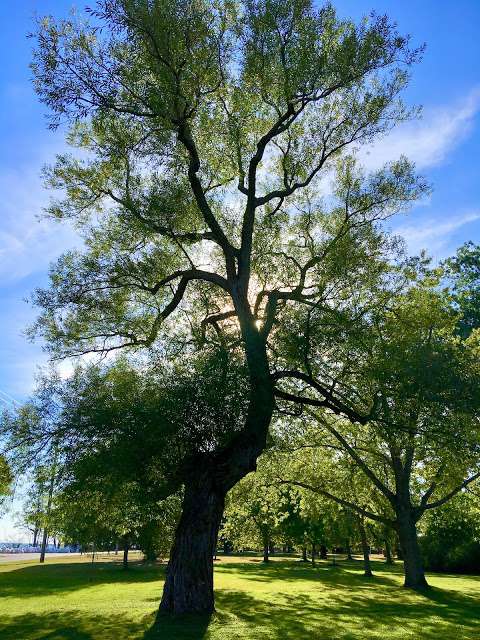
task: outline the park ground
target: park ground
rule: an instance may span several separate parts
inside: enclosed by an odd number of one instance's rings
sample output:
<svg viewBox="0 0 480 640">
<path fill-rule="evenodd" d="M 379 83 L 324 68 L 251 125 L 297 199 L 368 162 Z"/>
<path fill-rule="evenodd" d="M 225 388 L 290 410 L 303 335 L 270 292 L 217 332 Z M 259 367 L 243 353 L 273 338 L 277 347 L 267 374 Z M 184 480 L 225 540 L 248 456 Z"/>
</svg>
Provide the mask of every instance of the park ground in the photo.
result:
<svg viewBox="0 0 480 640">
<path fill-rule="evenodd" d="M 379 638 L 393 640 L 408 638 L 443 640 L 480 640 L 480 576 L 429 575 L 432 589 L 424 593 L 413 593 L 402 588 L 402 575 L 400 562 L 391 569 L 379 560 L 373 563 L 376 577 L 369 579 L 362 576 L 362 562 L 318 562 L 316 568 L 293 559 L 276 559 L 267 565 L 252 557 L 221 557 L 215 564 L 217 611 L 211 618 L 154 619 L 163 586 L 164 565 L 146 565 L 137 560 L 125 572 L 116 557 L 101 556 L 93 565 L 86 557 L 48 558 L 44 566 L 32 561 L 0 563 L 0 640 L 325 640 L 329 639 L 360 640 Z"/>
</svg>

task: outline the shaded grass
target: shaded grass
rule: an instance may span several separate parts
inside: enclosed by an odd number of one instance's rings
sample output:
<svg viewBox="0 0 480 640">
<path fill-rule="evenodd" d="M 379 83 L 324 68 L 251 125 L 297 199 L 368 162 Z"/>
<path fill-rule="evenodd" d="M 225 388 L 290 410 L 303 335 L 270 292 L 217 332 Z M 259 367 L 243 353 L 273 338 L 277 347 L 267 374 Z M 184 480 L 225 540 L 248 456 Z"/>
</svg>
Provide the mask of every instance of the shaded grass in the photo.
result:
<svg viewBox="0 0 480 640">
<path fill-rule="evenodd" d="M 437 575 L 429 577 L 433 588 L 422 594 L 406 591 L 402 586 L 401 566 L 388 567 L 380 562 L 372 563 L 376 574 L 373 579 L 363 578 L 361 562 L 342 562 L 333 568 L 330 562 L 319 562 L 315 568 L 292 559 L 281 559 L 265 565 L 253 558 L 222 558 L 215 566 L 217 611 L 212 617 L 155 618 L 163 584 L 164 566 L 135 563 L 125 573 L 118 562 L 108 559 L 92 564 L 82 558 L 52 558 L 43 566 L 33 563 L 0 564 L 0 639 L 5 640 L 281 640 L 339 639 L 343 640 L 384 639 L 478 640 L 480 636 L 480 577 Z"/>
</svg>

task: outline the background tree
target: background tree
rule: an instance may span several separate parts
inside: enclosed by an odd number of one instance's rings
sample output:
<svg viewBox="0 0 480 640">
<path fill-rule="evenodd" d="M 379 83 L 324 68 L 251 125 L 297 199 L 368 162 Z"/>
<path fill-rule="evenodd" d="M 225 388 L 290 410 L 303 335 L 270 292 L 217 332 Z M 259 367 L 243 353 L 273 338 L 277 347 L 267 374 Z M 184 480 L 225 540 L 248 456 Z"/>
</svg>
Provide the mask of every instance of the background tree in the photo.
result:
<svg viewBox="0 0 480 640">
<path fill-rule="evenodd" d="M 6 457 L 0 454 L 0 506 L 2 506 L 8 497 L 12 495 L 13 490 L 14 476 L 13 468 L 10 466 Z"/>
<path fill-rule="evenodd" d="M 459 332 L 464 337 L 468 337 L 474 329 L 480 328 L 480 246 L 468 241 L 458 249 L 455 256 L 444 261 L 445 275 L 451 288 L 454 302 L 461 313 L 459 320 Z"/>
<path fill-rule="evenodd" d="M 367 517 L 395 528 L 399 536 L 404 558 L 405 586 L 419 588 L 426 585 L 415 525 L 425 512 L 442 505 L 480 476 L 478 440 L 478 344 L 476 334 L 464 341 L 456 335 L 458 316 L 452 309 L 450 298 L 438 290 L 438 277 L 433 273 L 427 274 L 390 299 L 384 311 L 364 316 L 359 330 L 346 333 L 345 350 L 340 349 L 338 339 L 333 354 L 320 320 L 316 330 L 314 315 L 309 316 L 309 351 L 304 370 L 288 372 L 288 378 L 297 380 L 297 388 L 279 392 L 279 397 L 313 407 L 309 412 L 321 434 L 331 438 L 330 445 L 354 462 L 394 514 L 394 518 L 363 506 L 354 500 L 321 487 L 316 489 Z M 335 396 L 346 405 L 342 413 L 322 408 Z M 304 341 L 305 331 L 300 328 L 296 334 Z M 293 348 L 298 352 L 300 348 L 297 343 Z"/>
<path fill-rule="evenodd" d="M 226 493 L 254 467 L 264 447 L 274 407 L 273 383 L 270 374 L 269 336 L 288 308 L 324 299 L 330 282 L 361 280 L 369 257 L 381 251 L 374 223 L 391 215 L 426 191 L 406 159 L 396 162 L 362 181 L 340 162 L 334 198 L 321 202 L 321 175 L 329 175 L 346 150 L 369 142 L 412 114 L 398 98 L 408 79 L 406 68 L 420 56 L 384 17 L 374 16 L 358 25 L 337 18 L 331 4 L 317 9 L 309 0 L 246 0 L 239 3 L 184 0 L 149 2 L 142 0 L 99 0 L 92 25 L 49 19 L 40 20 L 33 68 L 38 96 L 50 108 L 52 125 L 70 123 L 69 141 L 77 150 L 77 156 L 61 155 L 47 175 L 50 184 L 66 193 L 66 198 L 51 205 L 50 214 L 59 219 L 72 219 L 84 238 L 84 252 L 65 254 L 52 269 L 51 288 L 36 293 L 36 302 L 44 310 L 35 328 L 58 356 L 157 346 L 169 331 L 183 332 L 183 344 L 203 340 L 214 330 L 241 347 L 248 372 L 247 410 L 243 428 L 227 444 L 204 453 L 184 475 L 185 497 L 163 593 L 162 610 L 171 612 L 213 610 L 212 559 Z"/>
<path fill-rule="evenodd" d="M 268 562 L 271 550 L 280 534 L 280 526 L 284 513 L 278 489 L 266 483 L 264 475 L 258 471 L 243 478 L 228 494 L 225 512 L 225 522 L 222 533 L 230 540 L 236 549 L 262 549 L 264 562 Z"/>
<path fill-rule="evenodd" d="M 445 571 L 459 573 L 480 573 L 480 503 L 476 497 L 466 491 L 454 497 L 451 501 L 443 505 L 437 510 L 433 511 L 427 515 L 422 527 L 421 547 L 427 568 L 436 571 Z"/>
<path fill-rule="evenodd" d="M 112 366 L 78 368 L 70 379 L 63 381 L 54 376 L 42 380 L 37 395 L 14 414 L 6 415 L 2 425 L 7 448 L 13 458 L 23 459 L 25 464 L 43 459 L 54 443 L 61 477 L 58 487 L 64 491 L 63 509 L 69 502 L 74 506 L 65 512 L 71 527 L 78 510 L 75 504 L 84 504 L 85 517 L 80 515 L 77 537 L 71 532 L 68 539 L 87 540 L 122 537 L 128 547 L 139 534 L 148 546 L 146 524 L 157 519 L 167 534 L 172 520 L 165 521 L 165 498 L 179 494 L 182 488 L 184 470 L 193 468 L 195 458 L 204 456 L 233 437 L 244 421 L 243 369 L 224 351 L 206 348 L 200 353 L 169 362 L 157 358 L 136 366 L 119 359 Z M 98 506 L 103 502 L 108 506 L 102 510 Z"/>
</svg>

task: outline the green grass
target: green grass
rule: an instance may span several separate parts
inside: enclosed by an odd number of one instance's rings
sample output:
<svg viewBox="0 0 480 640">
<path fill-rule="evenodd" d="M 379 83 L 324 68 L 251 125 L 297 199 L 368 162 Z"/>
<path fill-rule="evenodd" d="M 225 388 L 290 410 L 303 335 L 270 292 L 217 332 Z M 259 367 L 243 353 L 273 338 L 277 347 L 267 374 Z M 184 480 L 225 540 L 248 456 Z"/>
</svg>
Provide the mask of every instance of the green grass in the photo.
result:
<svg viewBox="0 0 480 640">
<path fill-rule="evenodd" d="M 216 565 L 217 613 L 209 619 L 185 618 L 178 620 L 163 617 L 155 624 L 155 615 L 162 588 L 164 567 L 135 564 L 126 572 L 116 563 L 109 560 L 91 564 L 76 558 L 49 559 L 44 566 L 31 563 L 0 564 L 0 640 L 325 640 L 329 639 L 356 640 L 379 638 L 393 640 L 402 638 L 446 640 L 478 640 L 480 636 L 480 577 L 445 575 L 429 576 L 432 589 L 422 595 L 402 589 L 401 568 L 398 563 L 391 571 L 381 562 L 373 563 L 376 574 L 373 579 L 363 578 L 361 562 L 342 563 L 333 568 L 329 562 L 319 563 L 315 569 L 293 559 L 273 561 L 267 567 L 255 558 L 222 558 Z"/>
</svg>

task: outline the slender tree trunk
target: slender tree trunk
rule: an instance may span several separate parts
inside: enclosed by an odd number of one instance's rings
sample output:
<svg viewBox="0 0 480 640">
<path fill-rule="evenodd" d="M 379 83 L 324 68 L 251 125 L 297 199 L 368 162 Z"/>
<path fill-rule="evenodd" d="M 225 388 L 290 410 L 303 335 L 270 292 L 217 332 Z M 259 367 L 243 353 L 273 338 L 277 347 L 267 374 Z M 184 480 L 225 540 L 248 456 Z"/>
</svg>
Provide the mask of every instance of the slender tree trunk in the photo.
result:
<svg viewBox="0 0 480 640">
<path fill-rule="evenodd" d="M 351 560 L 353 560 L 353 555 L 352 557 L 350 541 L 348 538 L 346 541 L 346 549 L 347 557 L 346 559 L 350 561 Z"/>
<path fill-rule="evenodd" d="M 410 509 L 406 508 L 397 510 L 398 533 L 404 562 L 404 571 L 405 575 L 404 586 L 413 589 L 424 589 L 428 587 L 424 571 L 423 561 L 418 541 L 415 519 Z"/>
<path fill-rule="evenodd" d="M 385 552 L 386 564 L 394 564 L 390 542 L 388 538 L 386 538 L 385 541 Z"/>
<path fill-rule="evenodd" d="M 312 543 L 311 552 L 311 562 L 314 567 L 315 565 L 316 547 L 316 543 Z"/>
<path fill-rule="evenodd" d="M 48 538 L 48 531 L 46 527 L 45 527 L 43 531 L 43 535 L 42 540 L 40 558 L 40 563 L 44 563 L 45 559 L 46 549 Z"/>
<path fill-rule="evenodd" d="M 327 548 L 323 543 L 320 547 L 320 559 L 326 560 L 327 558 Z"/>
<path fill-rule="evenodd" d="M 181 515 L 177 528 L 168 566 L 160 610 L 164 612 L 179 614 L 184 613 L 211 613 L 214 609 L 213 576 L 213 557 L 216 547 L 219 527 L 223 512 L 226 492 L 214 488 L 210 474 L 203 472 L 186 484 Z"/>
<path fill-rule="evenodd" d="M 263 552 L 263 562 L 267 563 L 268 562 L 269 562 L 270 547 L 268 541 L 266 541 L 265 543 L 264 541 Z"/>
<path fill-rule="evenodd" d="M 55 486 L 56 466 L 57 458 L 56 447 L 55 450 L 54 457 L 50 480 L 49 487 L 47 503 L 46 512 L 46 523 L 47 523 L 44 527 L 43 535 L 40 558 L 40 563 L 44 563 L 47 543 L 48 541 L 48 523 L 50 516 L 53 498 L 53 494 Z"/>
<path fill-rule="evenodd" d="M 307 554 L 307 549 L 305 545 L 302 549 L 302 560 L 303 562 L 307 562 L 308 561 Z"/>
<path fill-rule="evenodd" d="M 33 534 L 33 546 L 36 547 L 38 543 L 38 539 L 40 531 L 40 529 L 36 527 L 35 528 Z"/>
<path fill-rule="evenodd" d="M 371 568 L 369 546 L 366 533 L 365 527 L 363 521 L 359 518 L 358 524 L 360 533 L 362 550 L 363 554 L 364 564 L 364 575 L 367 577 L 372 577 L 373 575 Z"/>
<path fill-rule="evenodd" d="M 123 567 L 125 570 L 128 569 L 128 555 L 130 546 L 128 540 L 125 536 L 124 540 L 123 549 Z"/>
</svg>

